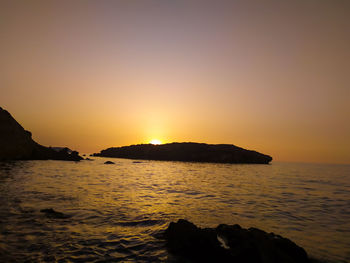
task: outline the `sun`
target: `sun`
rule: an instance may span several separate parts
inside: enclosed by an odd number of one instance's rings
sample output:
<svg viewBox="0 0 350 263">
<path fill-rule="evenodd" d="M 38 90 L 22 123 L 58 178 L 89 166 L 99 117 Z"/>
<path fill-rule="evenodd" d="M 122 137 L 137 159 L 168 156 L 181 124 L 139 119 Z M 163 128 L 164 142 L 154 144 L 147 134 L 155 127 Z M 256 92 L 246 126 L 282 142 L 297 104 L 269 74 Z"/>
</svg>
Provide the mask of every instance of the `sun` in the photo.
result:
<svg viewBox="0 0 350 263">
<path fill-rule="evenodd" d="M 150 142 L 150 144 L 157 145 L 159 145 L 163 143 L 159 140 L 157 139 L 152 139 Z"/>
</svg>

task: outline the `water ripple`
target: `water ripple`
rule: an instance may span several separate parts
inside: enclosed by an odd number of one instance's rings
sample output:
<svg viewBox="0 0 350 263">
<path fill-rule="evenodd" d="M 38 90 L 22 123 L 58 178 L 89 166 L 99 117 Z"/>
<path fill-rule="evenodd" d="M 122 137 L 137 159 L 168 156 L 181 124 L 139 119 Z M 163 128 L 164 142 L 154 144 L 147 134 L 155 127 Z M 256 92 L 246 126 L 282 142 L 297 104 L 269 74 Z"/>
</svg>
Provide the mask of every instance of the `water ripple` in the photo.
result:
<svg viewBox="0 0 350 263">
<path fill-rule="evenodd" d="M 111 166 L 102 165 L 108 159 L 96 158 L 95 162 L 85 162 L 75 163 L 55 161 L 0 162 L 0 262 L 117 262 L 158 262 L 171 261 L 162 241 L 157 238 L 171 221 L 184 217 L 202 227 L 212 227 L 222 223 L 232 224 L 237 223 L 245 227 L 256 227 L 288 237 L 304 247 L 311 255 L 336 262 L 350 261 L 350 166 L 295 164 L 248 165 L 210 164 L 152 161 L 137 161 L 118 159 L 114 160 L 117 165 Z M 45 216 L 40 209 L 52 208 L 68 216 L 63 219 Z"/>
</svg>

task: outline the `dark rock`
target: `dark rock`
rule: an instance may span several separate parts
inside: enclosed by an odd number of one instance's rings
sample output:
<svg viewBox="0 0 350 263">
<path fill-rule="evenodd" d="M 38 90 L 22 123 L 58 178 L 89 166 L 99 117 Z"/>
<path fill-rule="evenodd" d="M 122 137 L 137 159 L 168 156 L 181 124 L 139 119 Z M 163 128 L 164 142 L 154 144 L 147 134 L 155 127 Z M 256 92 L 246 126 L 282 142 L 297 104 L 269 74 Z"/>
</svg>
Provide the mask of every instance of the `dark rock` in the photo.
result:
<svg viewBox="0 0 350 263">
<path fill-rule="evenodd" d="M 115 164 L 115 163 L 111 161 L 107 161 L 103 164 Z"/>
<path fill-rule="evenodd" d="M 95 160 L 88 157 L 86 158 L 85 159 L 85 160 L 89 161 L 93 161 Z"/>
<path fill-rule="evenodd" d="M 46 214 L 45 215 L 49 218 L 62 219 L 64 219 L 71 217 L 67 215 L 66 215 L 51 208 L 47 209 L 43 209 L 39 211 Z"/>
<path fill-rule="evenodd" d="M 56 160 L 62 160 L 77 161 L 82 160 L 77 151 L 72 151 L 68 148 L 56 147 L 45 147 L 35 142 L 32 138 L 31 133 L 27 131 L 5 110 L 0 107 L 0 160 L 45 160 L 49 159 Z"/>
<path fill-rule="evenodd" d="M 110 157 L 149 160 L 183 161 L 190 162 L 202 162 L 225 163 L 245 163 L 268 164 L 272 159 L 272 157 L 254 151 L 248 150 L 232 145 L 225 144 L 213 145 L 201 143 L 192 143 L 172 143 L 159 145 L 147 144 L 135 145 L 120 147 L 114 147 L 103 150 L 99 153 L 95 153 L 94 156 Z"/>
<path fill-rule="evenodd" d="M 56 152 L 60 152 L 64 150 L 65 151 L 69 153 L 70 153 L 73 151 L 67 147 L 51 147 L 50 145 L 49 149 L 50 148 L 56 151 Z"/>
<path fill-rule="evenodd" d="M 166 244 L 169 251 L 184 261 L 189 260 L 193 262 L 230 262 L 263 263 L 309 263 L 314 262 L 309 259 L 305 250 L 286 238 L 254 228 L 244 229 L 237 225 L 220 225 L 216 228 L 207 228 L 203 229 L 199 228 L 190 222 L 181 219 L 176 223 L 172 222 L 166 230 L 164 236 L 167 242 Z"/>
<path fill-rule="evenodd" d="M 228 251 L 221 247 L 216 237 L 216 233 L 214 229 L 201 229 L 196 226 L 190 222 L 181 219 L 176 223 L 171 222 L 165 233 L 165 237 L 167 241 L 167 247 L 170 252 L 182 258 L 190 260 L 196 262 L 226 262 L 230 259 Z"/>
</svg>

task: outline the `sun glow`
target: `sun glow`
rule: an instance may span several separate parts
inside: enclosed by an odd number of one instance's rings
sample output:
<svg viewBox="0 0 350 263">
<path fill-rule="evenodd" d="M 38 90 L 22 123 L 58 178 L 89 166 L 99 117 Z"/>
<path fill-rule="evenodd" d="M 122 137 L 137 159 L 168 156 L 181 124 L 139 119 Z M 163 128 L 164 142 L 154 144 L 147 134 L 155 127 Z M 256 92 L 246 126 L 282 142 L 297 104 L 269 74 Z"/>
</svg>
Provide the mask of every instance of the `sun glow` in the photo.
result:
<svg viewBox="0 0 350 263">
<path fill-rule="evenodd" d="M 161 141 L 157 139 L 152 139 L 150 142 L 150 144 L 159 145 L 161 144 Z"/>
</svg>

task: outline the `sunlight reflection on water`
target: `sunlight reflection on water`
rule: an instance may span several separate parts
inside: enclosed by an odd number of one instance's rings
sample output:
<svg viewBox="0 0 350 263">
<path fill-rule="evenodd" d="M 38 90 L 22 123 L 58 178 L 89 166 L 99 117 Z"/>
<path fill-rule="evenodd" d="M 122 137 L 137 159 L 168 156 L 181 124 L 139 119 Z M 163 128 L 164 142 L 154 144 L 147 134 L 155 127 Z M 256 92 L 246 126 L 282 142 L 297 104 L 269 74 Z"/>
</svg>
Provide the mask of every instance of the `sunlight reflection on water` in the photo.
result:
<svg viewBox="0 0 350 263">
<path fill-rule="evenodd" d="M 92 261 L 121 259 L 125 261 L 166 261 L 168 255 L 161 240 L 156 239 L 155 235 L 166 228 L 169 222 L 185 218 L 202 227 L 214 227 L 221 223 L 233 224 L 237 223 L 244 227 L 256 227 L 288 237 L 303 247 L 313 256 L 337 261 L 350 259 L 350 165 L 327 165 L 274 163 L 270 165 L 241 165 L 147 161 L 137 162 L 125 159 L 113 159 L 116 165 L 104 165 L 105 158 L 96 158 L 95 161 L 83 161 L 78 163 L 55 161 L 29 161 L 0 163 L 0 256 L 6 260 L 15 260 L 52 261 L 62 259 Z M 40 210 L 46 208 L 53 208 L 72 217 L 60 220 L 45 217 Z"/>
</svg>

